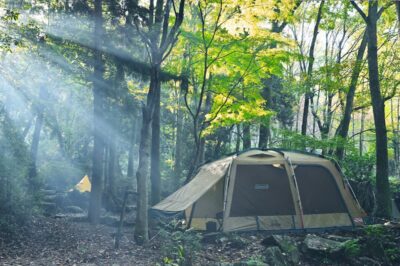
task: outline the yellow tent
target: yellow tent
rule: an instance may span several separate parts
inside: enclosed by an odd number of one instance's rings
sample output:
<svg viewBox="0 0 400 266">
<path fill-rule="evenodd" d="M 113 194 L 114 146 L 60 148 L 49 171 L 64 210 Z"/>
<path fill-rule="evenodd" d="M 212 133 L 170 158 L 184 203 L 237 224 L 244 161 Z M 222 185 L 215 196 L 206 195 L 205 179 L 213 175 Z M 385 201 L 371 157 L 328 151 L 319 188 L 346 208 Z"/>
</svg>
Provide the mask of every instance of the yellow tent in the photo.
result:
<svg viewBox="0 0 400 266">
<path fill-rule="evenodd" d="M 91 183 L 89 179 L 88 175 L 85 175 L 78 184 L 76 184 L 74 188 L 82 193 L 85 192 L 90 192 L 91 190 Z"/>
</svg>

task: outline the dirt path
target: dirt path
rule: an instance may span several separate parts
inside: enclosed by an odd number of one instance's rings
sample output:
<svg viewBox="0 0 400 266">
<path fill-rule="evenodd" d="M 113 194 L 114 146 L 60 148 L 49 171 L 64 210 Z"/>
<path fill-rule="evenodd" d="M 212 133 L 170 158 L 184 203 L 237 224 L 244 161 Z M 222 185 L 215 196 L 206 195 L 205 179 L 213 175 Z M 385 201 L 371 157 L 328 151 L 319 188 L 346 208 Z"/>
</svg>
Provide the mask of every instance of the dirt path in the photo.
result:
<svg viewBox="0 0 400 266">
<path fill-rule="evenodd" d="M 133 236 L 133 228 L 124 229 L 124 235 L 120 243 L 121 248 L 117 251 L 113 249 L 114 241 L 114 236 L 116 229 L 112 227 L 103 225 L 93 226 L 87 223 L 73 222 L 65 218 L 35 218 L 23 231 L 15 240 L 6 244 L 0 237 L 0 265 L 91 265 L 154 265 L 158 259 L 156 248 L 151 246 L 143 247 L 138 246 L 134 243 Z"/>
</svg>

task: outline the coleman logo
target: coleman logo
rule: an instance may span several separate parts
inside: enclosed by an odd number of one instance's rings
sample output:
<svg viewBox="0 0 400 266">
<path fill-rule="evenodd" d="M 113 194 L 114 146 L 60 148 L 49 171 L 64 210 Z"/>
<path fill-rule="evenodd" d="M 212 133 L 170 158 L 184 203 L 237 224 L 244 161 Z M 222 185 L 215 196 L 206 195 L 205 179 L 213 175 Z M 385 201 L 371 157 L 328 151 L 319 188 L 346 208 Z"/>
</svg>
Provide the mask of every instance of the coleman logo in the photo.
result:
<svg viewBox="0 0 400 266">
<path fill-rule="evenodd" d="M 255 184 L 254 188 L 257 190 L 267 190 L 269 189 L 269 185 L 267 184 Z"/>
</svg>

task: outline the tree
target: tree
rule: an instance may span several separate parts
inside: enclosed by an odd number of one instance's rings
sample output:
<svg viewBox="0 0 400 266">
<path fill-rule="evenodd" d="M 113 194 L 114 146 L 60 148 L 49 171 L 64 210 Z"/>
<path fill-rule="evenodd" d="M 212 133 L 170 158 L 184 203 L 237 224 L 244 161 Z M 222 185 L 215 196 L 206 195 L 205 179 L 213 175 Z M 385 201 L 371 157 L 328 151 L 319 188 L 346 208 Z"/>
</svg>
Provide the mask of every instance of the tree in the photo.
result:
<svg viewBox="0 0 400 266">
<path fill-rule="evenodd" d="M 145 244 L 148 240 L 148 214 L 147 181 L 149 178 L 150 156 L 152 150 L 151 145 L 151 135 L 152 122 L 156 130 L 155 135 L 159 134 L 158 128 L 159 122 L 159 115 L 161 80 L 160 76 L 161 72 L 161 65 L 173 48 L 179 34 L 179 28 L 183 21 L 185 2 L 184 0 L 179 1 L 178 10 L 173 1 L 167 0 L 165 4 L 163 0 L 158 0 L 154 6 L 154 1 L 150 0 L 149 7 L 149 12 L 146 24 L 148 28 L 148 32 L 141 30 L 141 22 L 138 16 L 135 20 L 135 24 L 141 37 L 147 47 L 150 59 L 150 83 L 149 90 L 147 94 L 146 104 L 142 106 L 142 123 L 139 152 L 139 163 L 136 175 L 137 179 L 138 198 L 137 207 L 137 215 L 135 227 L 135 239 L 138 244 Z M 153 175 L 152 181 L 153 201 L 158 200 L 160 192 L 160 187 L 159 168 L 155 165 L 159 164 L 159 156 L 153 164 L 153 170 L 159 172 Z M 174 18 L 170 16 L 171 12 L 171 6 L 175 16 Z M 169 25 L 172 20 L 175 20 L 172 26 Z M 158 144 L 156 143 L 154 150 Z"/>
<path fill-rule="evenodd" d="M 90 222 L 95 224 L 99 223 L 101 204 L 102 189 L 103 183 L 102 179 L 103 173 L 103 160 L 105 145 L 103 119 L 103 111 L 105 98 L 104 94 L 105 87 L 104 76 L 104 64 L 102 52 L 101 53 L 103 38 L 103 25 L 102 4 L 102 0 L 95 0 L 94 5 L 94 20 L 93 41 L 95 48 L 93 55 L 94 68 L 93 75 L 93 132 L 94 138 L 92 164 L 92 174 L 91 181 L 92 185 L 90 195 L 90 204 L 88 213 Z"/>
<path fill-rule="evenodd" d="M 325 1 L 323 0 L 320 3 L 314 28 L 313 35 L 311 42 L 308 59 L 308 63 L 307 70 L 305 69 L 302 70 L 307 72 L 306 81 L 306 86 L 308 91 L 305 93 L 304 100 L 304 104 L 302 120 L 301 133 L 303 135 L 307 135 L 308 118 L 310 101 L 313 96 L 313 93 L 310 87 L 311 83 L 312 72 L 315 58 L 314 59 L 314 54 L 315 46 L 319 29 L 320 22 L 322 17 L 322 13 Z"/>
<path fill-rule="evenodd" d="M 376 175 L 377 197 L 377 202 L 378 206 L 377 215 L 384 217 L 389 217 L 391 213 L 391 204 L 390 189 L 388 177 L 388 145 L 385 115 L 385 102 L 381 93 L 378 64 L 378 50 L 377 27 L 377 23 L 382 13 L 387 7 L 382 7 L 378 10 L 378 0 L 368 1 L 368 14 L 365 14 L 363 10 L 357 5 L 355 1 L 351 1 L 351 3 L 366 23 L 366 30 L 368 37 L 368 44 L 367 48 L 368 54 L 367 58 L 368 62 L 369 85 L 375 126 L 376 148 Z"/>
</svg>

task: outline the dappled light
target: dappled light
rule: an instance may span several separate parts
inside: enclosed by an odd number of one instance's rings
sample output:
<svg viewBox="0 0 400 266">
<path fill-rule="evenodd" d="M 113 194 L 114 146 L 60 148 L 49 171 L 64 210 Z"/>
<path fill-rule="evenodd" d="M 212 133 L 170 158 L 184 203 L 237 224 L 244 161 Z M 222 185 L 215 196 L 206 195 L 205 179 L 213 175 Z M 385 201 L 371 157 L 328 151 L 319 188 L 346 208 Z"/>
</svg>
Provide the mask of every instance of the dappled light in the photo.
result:
<svg viewBox="0 0 400 266">
<path fill-rule="evenodd" d="M 384 0 L 361 1 L 241 0 L 50 0 L 46 1 L 4 0 L 0 5 L 0 265 L 369 265 L 400 265 L 400 259 L 400 59 L 400 5 L 398 1 Z"/>
</svg>

